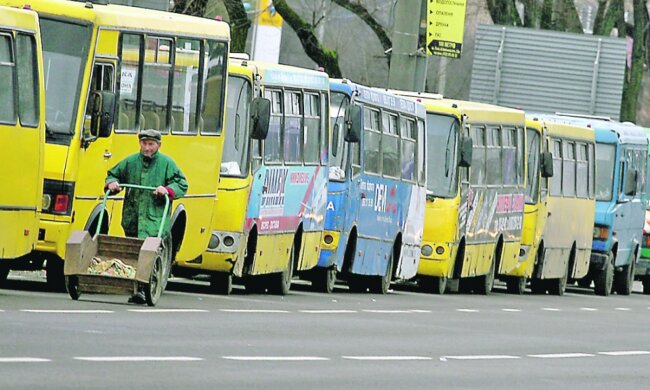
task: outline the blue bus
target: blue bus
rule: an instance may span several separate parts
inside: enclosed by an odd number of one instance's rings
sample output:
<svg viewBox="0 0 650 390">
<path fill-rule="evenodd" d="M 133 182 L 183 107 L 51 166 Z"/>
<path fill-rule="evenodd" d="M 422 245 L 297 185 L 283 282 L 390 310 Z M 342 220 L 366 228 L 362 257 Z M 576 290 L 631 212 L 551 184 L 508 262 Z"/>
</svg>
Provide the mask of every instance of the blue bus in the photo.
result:
<svg viewBox="0 0 650 390">
<path fill-rule="evenodd" d="M 641 243 L 648 195 L 646 184 L 648 141 L 644 129 L 631 123 L 622 123 L 603 118 L 576 117 L 563 114 L 555 117 L 568 122 L 586 125 L 594 129 L 596 144 L 596 177 L 595 184 L 596 206 L 590 268 L 586 277 L 578 282 L 583 286 L 590 286 L 593 279 L 595 294 L 607 296 L 612 292 L 622 295 L 630 295 L 635 275 L 635 268 L 640 257 Z"/>
<path fill-rule="evenodd" d="M 353 292 L 387 293 L 392 279 L 410 279 L 416 275 L 419 259 L 426 197 L 425 110 L 421 104 L 399 97 L 388 92 L 359 85 L 346 80 L 330 80 L 331 144 L 327 206 L 320 258 L 317 266 L 311 273 L 310 278 L 314 287 L 321 291 L 331 292 L 338 273 Z"/>
</svg>

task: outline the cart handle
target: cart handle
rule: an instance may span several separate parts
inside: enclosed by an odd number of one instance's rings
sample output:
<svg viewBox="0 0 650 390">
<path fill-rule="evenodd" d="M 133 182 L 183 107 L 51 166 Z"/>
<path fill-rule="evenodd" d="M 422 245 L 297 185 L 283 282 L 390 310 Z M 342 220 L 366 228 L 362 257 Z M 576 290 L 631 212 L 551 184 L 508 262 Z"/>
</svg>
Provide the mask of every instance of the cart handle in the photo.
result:
<svg viewBox="0 0 650 390">
<path fill-rule="evenodd" d="M 162 238 L 162 234 L 163 230 L 166 220 L 170 202 L 169 195 L 165 195 L 165 205 L 163 214 L 157 236 L 157 238 Z M 103 198 L 101 211 L 100 213 L 94 238 L 96 238 L 102 225 L 107 199 L 111 191 L 107 190 Z M 155 190 L 157 187 L 144 186 L 131 184 L 120 184 L 120 187 L 125 188 L 130 188 L 140 190 Z"/>
</svg>

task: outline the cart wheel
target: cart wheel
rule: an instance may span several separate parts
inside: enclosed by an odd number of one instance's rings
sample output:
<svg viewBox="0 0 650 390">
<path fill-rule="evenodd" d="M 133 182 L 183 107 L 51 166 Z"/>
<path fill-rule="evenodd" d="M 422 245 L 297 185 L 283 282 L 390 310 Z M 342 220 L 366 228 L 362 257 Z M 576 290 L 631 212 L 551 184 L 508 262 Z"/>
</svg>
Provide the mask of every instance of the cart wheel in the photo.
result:
<svg viewBox="0 0 650 390">
<path fill-rule="evenodd" d="M 148 306 L 155 306 L 162 293 L 163 283 L 163 277 L 164 267 L 162 261 L 162 259 L 159 255 L 155 260 L 152 269 L 148 284 L 145 287 L 145 298 Z"/>
<path fill-rule="evenodd" d="M 80 293 L 78 287 L 78 280 L 77 276 L 66 276 L 65 279 L 65 283 L 66 289 L 68 293 L 73 300 L 78 300 L 80 296 Z"/>
</svg>

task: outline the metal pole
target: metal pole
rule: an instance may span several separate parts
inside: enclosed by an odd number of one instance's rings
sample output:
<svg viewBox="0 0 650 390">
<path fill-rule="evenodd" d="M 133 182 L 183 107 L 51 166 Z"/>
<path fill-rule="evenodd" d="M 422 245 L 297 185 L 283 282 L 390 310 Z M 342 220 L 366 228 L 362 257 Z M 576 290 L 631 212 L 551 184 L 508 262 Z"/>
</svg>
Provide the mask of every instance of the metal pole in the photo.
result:
<svg viewBox="0 0 650 390">
<path fill-rule="evenodd" d="M 391 56 L 388 86 L 391 89 L 412 90 L 416 85 L 416 53 L 418 46 L 418 42 L 421 14 L 421 0 L 397 0 L 395 11 L 395 28 L 392 39 L 393 45 Z"/>
</svg>

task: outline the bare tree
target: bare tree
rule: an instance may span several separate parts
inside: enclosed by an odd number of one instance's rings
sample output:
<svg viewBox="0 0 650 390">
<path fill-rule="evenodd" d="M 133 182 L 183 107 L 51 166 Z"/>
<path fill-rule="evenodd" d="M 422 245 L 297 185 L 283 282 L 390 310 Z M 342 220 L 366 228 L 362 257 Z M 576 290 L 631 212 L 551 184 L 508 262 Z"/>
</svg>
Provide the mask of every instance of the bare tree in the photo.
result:
<svg viewBox="0 0 650 390">
<path fill-rule="evenodd" d="M 645 4 L 645 0 L 634 0 L 633 5 L 634 25 L 632 33 L 633 41 L 633 45 L 631 57 L 631 64 L 626 69 L 621 110 L 621 120 L 626 121 L 636 122 L 637 102 L 641 88 L 645 58 L 645 47 L 646 30 L 648 23 L 648 12 Z"/>
<path fill-rule="evenodd" d="M 231 51 L 236 52 L 244 52 L 246 48 L 246 40 L 251 23 L 247 15 L 241 0 L 222 0 L 229 16 L 231 31 Z"/>
</svg>

